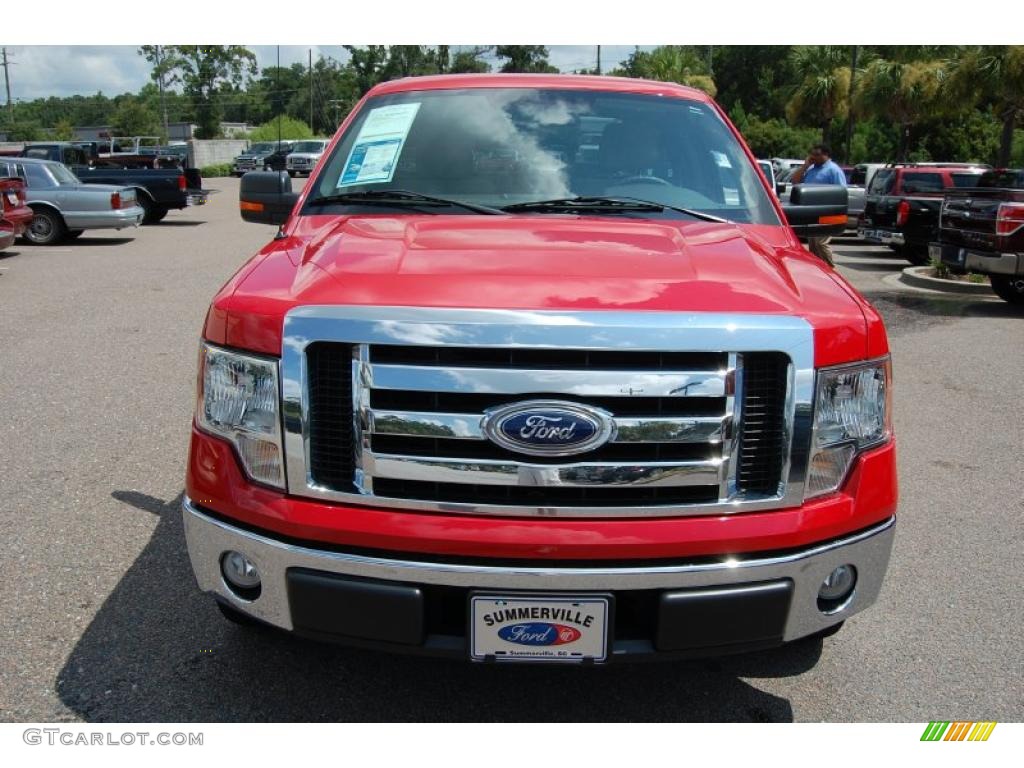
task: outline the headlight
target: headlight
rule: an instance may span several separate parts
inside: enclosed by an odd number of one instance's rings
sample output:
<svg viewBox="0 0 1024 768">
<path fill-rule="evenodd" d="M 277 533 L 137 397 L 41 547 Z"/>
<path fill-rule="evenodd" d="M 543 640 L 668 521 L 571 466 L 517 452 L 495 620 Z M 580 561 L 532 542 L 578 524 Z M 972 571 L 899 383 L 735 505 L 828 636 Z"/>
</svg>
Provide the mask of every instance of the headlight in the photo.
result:
<svg viewBox="0 0 1024 768">
<path fill-rule="evenodd" d="M 201 352 L 197 417 L 198 424 L 203 430 L 226 439 L 233 444 L 246 472 L 253 480 L 280 488 L 285 487 L 279 409 L 278 362 L 274 360 L 225 350 L 203 343 Z"/>
<path fill-rule="evenodd" d="M 833 492 L 839 488 L 857 454 L 866 449 L 886 442 L 891 437 L 891 361 L 887 358 L 866 363 L 818 370 L 815 409 L 814 435 L 805 496 L 809 498 Z"/>
</svg>

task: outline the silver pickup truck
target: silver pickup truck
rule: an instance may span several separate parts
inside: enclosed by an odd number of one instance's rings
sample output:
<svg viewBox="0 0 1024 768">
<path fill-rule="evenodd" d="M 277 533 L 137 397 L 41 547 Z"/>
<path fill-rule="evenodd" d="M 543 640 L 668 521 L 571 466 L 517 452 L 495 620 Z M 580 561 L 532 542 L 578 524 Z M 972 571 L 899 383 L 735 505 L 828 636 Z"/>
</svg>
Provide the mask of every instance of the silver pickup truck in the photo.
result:
<svg viewBox="0 0 1024 768">
<path fill-rule="evenodd" d="M 138 202 L 135 189 L 99 184 L 84 184 L 64 164 L 53 161 L 19 157 L 0 159 L 0 176 L 20 177 L 25 180 L 27 204 L 35 214 L 24 236 L 31 244 L 48 245 L 64 240 L 77 238 L 87 229 L 120 229 L 140 226 L 145 212 Z"/>
</svg>

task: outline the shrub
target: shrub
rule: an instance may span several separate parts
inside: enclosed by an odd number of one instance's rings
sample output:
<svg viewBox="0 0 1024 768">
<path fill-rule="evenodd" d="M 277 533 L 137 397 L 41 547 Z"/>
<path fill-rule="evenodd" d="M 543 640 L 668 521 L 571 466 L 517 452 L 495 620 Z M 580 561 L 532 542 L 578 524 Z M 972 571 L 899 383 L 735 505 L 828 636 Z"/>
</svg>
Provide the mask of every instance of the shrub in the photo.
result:
<svg viewBox="0 0 1024 768">
<path fill-rule="evenodd" d="M 268 141 L 275 141 L 279 138 L 291 140 L 313 138 L 313 133 L 307 124 L 303 121 L 286 116 L 281 116 L 279 127 L 277 117 L 253 129 L 247 137 L 251 142 Z"/>
<path fill-rule="evenodd" d="M 229 163 L 223 163 L 219 164 L 209 165 L 201 168 L 200 172 L 203 178 L 209 178 L 226 177 L 231 175 L 232 165 Z"/>
</svg>

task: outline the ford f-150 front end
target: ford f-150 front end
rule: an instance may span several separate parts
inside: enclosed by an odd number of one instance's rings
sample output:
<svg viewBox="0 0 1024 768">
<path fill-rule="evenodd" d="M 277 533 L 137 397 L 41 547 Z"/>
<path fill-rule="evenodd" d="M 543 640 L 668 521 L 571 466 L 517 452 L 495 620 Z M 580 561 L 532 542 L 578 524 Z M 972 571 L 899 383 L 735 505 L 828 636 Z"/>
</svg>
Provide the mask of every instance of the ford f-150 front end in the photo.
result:
<svg viewBox="0 0 1024 768">
<path fill-rule="evenodd" d="M 347 119 L 301 195 L 291 193 L 287 174 L 249 173 L 241 183 L 244 218 L 282 224 L 279 234 L 214 297 L 204 328 L 184 506 L 185 532 L 197 581 L 231 619 L 258 621 L 311 637 L 406 652 L 427 652 L 482 661 L 604 662 L 640 655 L 684 656 L 751 650 L 832 631 L 878 597 L 892 544 L 897 498 L 888 346 L 879 315 L 839 275 L 801 248 L 794 232 L 795 208 L 782 211 L 737 133 L 707 95 L 681 86 L 615 78 L 548 76 L 453 76 L 392 81 L 375 88 Z M 803 195 L 820 223 L 845 224 L 845 203 L 823 187 Z"/>
</svg>

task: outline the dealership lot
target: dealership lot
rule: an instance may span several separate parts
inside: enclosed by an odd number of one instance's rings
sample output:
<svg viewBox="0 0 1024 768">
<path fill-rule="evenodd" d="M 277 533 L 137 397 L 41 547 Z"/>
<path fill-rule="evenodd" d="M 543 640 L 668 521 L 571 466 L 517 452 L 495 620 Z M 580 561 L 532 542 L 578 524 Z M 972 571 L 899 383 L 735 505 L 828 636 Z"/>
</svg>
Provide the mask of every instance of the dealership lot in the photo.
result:
<svg viewBox="0 0 1024 768">
<path fill-rule="evenodd" d="M 905 265 L 885 248 L 838 241 L 838 267 L 883 312 L 893 348 L 902 499 L 894 556 L 879 604 L 854 618 L 836 637 L 752 655 L 670 664 L 628 665 L 605 669 L 497 668 L 390 656 L 316 644 L 267 631 L 247 632 L 223 621 L 209 598 L 199 595 L 187 560 L 179 512 L 193 394 L 198 333 L 211 295 L 274 232 L 270 227 L 242 224 L 237 213 L 237 179 L 213 179 L 210 204 L 170 214 L 161 226 L 84 236 L 73 244 L 48 249 L 17 245 L 0 259 L 0 525 L 5 555 L 0 561 L 0 643 L 0 719 L 161 721 L 278 720 L 1019 720 L 1024 719 L 1024 617 L 1019 610 L 1024 427 L 1019 406 L 1024 315 L 999 299 L 922 293 L 894 280 Z"/>
</svg>

